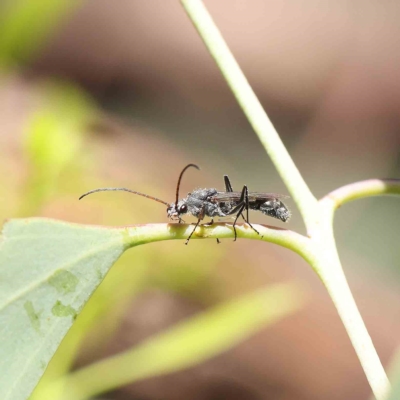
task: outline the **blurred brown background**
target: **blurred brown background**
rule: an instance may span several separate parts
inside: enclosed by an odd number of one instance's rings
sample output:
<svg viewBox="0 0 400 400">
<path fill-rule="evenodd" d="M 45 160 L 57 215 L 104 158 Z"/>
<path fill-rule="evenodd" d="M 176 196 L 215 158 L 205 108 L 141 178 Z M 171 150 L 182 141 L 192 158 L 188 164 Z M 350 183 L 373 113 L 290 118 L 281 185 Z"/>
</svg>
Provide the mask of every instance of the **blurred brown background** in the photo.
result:
<svg viewBox="0 0 400 400">
<path fill-rule="evenodd" d="M 183 193 L 197 187 L 223 187 L 222 174 L 228 174 L 237 189 L 245 183 L 253 190 L 286 193 L 283 184 L 178 1 L 90 0 L 61 5 L 56 18 L 47 10 L 49 2 L 31 1 L 35 10 L 10 29 L 9 22 L 22 2 L 0 2 L 0 53 L 3 65 L 0 80 L 0 153 L 1 211 L 3 218 L 40 215 L 82 223 L 118 225 L 166 221 L 165 210 L 159 204 L 117 193 L 76 201 L 80 194 L 98 186 L 126 186 L 172 202 L 178 173 L 189 161 L 201 165 L 202 171 L 190 171 L 184 176 Z M 314 194 L 319 197 L 341 185 L 370 178 L 399 177 L 400 111 L 400 3 L 392 1 L 228 1 L 204 1 Z M 308 265 L 289 251 L 262 242 L 225 240 L 218 248 L 214 241 L 195 240 L 187 248 L 180 241 L 154 244 L 131 250 L 113 269 L 128 272 L 142 267 L 146 290 L 131 290 L 135 283 L 125 287 L 124 301 L 118 301 L 118 313 L 111 309 L 102 321 L 114 320 L 110 332 L 97 326 L 81 352 L 79 365 L 122 350 L 207 306 L 266 283 L 296 279 L 308 287 L 311 301 L 303 311 L 265 330 L 229 352 L 192 369 L 131 385 L 103 396 L 108 399 L 280 399 L 369 399 L 369 388 L 353 349 L 329 298 Z M 335 228 L 339 252 L 357 302 L 384 365 L 388 367 L 400 340 L 399 266 L 400 204 L 397 198 L 376 198 L 350 203 L 337 212 Z M 38 194 L 33 188 L 41 177 L 31 178 L 34 162 L 24 151 L 24 139 L 30 119 L 48 102 L 48 86 L 78 91 L 92 111 L 82 127 L 84 137 L 79 152 L 53 178 L 50 192 Z M 289 203 L 294 213 L 288 229 L 305 231 L 294 205 Z M 272 224 L 267 217 L 253 213 L 252 222 Z M 62 94 L 58 98 L 68 114 Z M 34 17 L 38 12 L 40 25 Z"/>
</svg>

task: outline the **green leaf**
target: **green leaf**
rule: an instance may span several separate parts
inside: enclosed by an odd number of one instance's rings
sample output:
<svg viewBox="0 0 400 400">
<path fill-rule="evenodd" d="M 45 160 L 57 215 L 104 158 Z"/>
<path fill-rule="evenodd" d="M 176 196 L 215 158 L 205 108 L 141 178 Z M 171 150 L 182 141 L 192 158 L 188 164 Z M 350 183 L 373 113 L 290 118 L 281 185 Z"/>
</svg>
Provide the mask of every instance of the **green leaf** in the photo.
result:
<svg viewBox="0 0 400 400">
<path fill-rule="evenodd" d="M 226 302 L 180 323 L 166 331 L 152 337 L 131 350 L 91 365 L 74 373 L 68 378 L 60 380 L 49 386 L 46 395 L 41 399 L 50 400 L 58 398 L 61 389 L 66 388 L 64 400 L 70 399 L 79 400 L 85 399 L 128 383 L 180 370 L 197 364 L 229 349 L 264 327 L 274 323 L 299 309 L 303 304 L 303 294 L 297 284 L 276 284 Z"/>
<path fill-rule="evenodd" d="M 121 230 L 82 226 L 44 219 L 23 219 L 9 221 L 4 225 L 0 245 L 0 400 L 26 400 L 42 375 L 49 361 L 79 312 L 112 265 L 124 251 L 124 237 Z"/>
</svg>

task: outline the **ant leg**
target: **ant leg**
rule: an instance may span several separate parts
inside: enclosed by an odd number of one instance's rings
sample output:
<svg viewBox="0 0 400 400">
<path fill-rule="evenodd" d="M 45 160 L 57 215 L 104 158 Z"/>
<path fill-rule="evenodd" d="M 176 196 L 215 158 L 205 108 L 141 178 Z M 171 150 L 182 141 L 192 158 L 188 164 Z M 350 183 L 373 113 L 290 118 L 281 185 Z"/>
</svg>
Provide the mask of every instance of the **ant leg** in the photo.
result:
<svg viewBox="0 0 400 400">
<path fill-rule="evenodd" d="M 233 188 L 232 187 L 229 179 L 227 175 L 224 175 L 224 180 L 226 191 L 227 192 L 233 192 Z"/>
<path fill-rule="evenodd" d="M 187 239 L 185 243 L 185 245 L 187 245 L 191 237 L 195 231 L 199 224 L 201 220 L 200 217 L 194 227 L 194 228 Z"/>
<path fill-rule="evenodd" d="M 252 225 L 249 221 L 249 206 L 248 189 L 246 185 L 245 186 L 245 199 L 246 211 L 247 221 L 245 218 L 245 221 L 256 233 L 262 237 L 263 237 Z"/>
<path fill-rule="evenodd" d="M 234 214 L 240 207 L 240 210 L 235 220 L 235 225 L 240 214 L 242 216 L 244 220 L 257 234 L 261 236 L 261 235 L 252 225 L 249 221 L 249 208 L 248 189 L 246 185 L 244 185 L 241 195 L 239 202 L 238 200 L 238 205 L 231 210 L 230 214 Z M 243 215 L 243 211 L 245 207 L 246 208 L 247 220 Z"/>
<path fill-rule="evenodd" d="M 233 189 L 230 181 L 228 176 L 226 175 L 224 175 L 224 180 L 226 191 L 227 192 L 233 192 Z M 243 213 L 241 213 L 241 215 L 244 221 L 247 222 L 244 216 L 243 217 Z"/>
<path fill-rule="evenodd" d="M 233 226 L 235 236 L 234 241 L 238 240 L 237 239 L 236 223 L 239 216 L 242 215 L 242 211 L 243 211 L 246 205 L 245 202 L 245 192 L 246 186 L 244 186 L 242 190 L 241 196 L 236 205 L 231 209 L 227 215 L 232 215 L 236 213 L 237 213 Z"/>
<path fill-rule="evenodd" d="M 198 226 L 200 222 L 200 221 L 204 219 L 204 214 L 205 210 L 203 206 L 199 214 L 197 223 L 196 223 L 194 228 L 187 239 L 185 243 L 185 245 L 187 245 L 191 237 L 195 231 Z"/>
<path fill-rule="evenodd" d="M 234 233 L 235 237 L 234 235 L 234 241 L 238 240 L 237 239 L 237 236 L 236 227 L 235 227 L 239 216 L 241 215 L 244 208 L 245 208 L 245 204 L 243 204 L 239 210 L 236 216 L 235 220 L 233 224 Z"/>
</svg>

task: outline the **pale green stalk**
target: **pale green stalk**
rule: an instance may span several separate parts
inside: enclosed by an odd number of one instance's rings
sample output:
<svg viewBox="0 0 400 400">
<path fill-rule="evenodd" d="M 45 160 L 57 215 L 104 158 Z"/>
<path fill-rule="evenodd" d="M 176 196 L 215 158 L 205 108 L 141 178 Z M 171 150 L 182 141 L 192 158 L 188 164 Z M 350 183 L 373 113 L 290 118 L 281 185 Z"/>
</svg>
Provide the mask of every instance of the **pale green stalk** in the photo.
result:
<svg viewBox="0 0 400 400">
<path fill-rule="evenodd" d="M 241 238 L 261 240 L 279 245 L 294 251 L 307 260 L 311 257 L 310 245 L 311 241 L 306 237 L 293 231 L 272 227 L 262 225 L 252 224 L 260 234 L 258 234 L 246 224 L 237 224 L 236 228 L 238 240 Z M 128 227 L 124 228 L 125 244 L 127 248 L 143 244 L 159 241 L 177 239 L 182 240 L 187 238 L 193 230 L 193 225 L 189 224 L 147 224 L 144 225 Z M 190 239 L 206 238 L 221 239 L 234 237 L 233 227 L 229 224 L 223 223 L 215 223 L 211 226 L 205 225 L 198 226 Z"/>
<path fill-rule="evenodd" d="M 333 191 L 324 197 L 321 201 L 325 203 L 333 202 L 333 208 L 336 209 L 342 205 L 350 201 L 372 196 L 391 195 L 400 195 L 400 179 L 370 179 L 354 183 L 344 186 Z"/>
<path fill-rule="evenodd" d="M 399 194 L 399 184 L 395 181 L 385 181 L 373 180 L 346 186 L 330 194 L 318 202 L 310 191 L 249 84 L 208 12 L 200 0 L 182 0 L 183 5 L 188 14 L 218 66 L 257 135 L 269 155 L 297 205 L 303 217 L 310 240 L 307 244 L 306 258 L 317 273 L 326 287 L 336 307 L 353 345 L 375 396 L 379 400 L 385 400 L 390 390 L 390 384 L 354 300 L 345 277 L 336 248 L 332 227 L 334 210 L 343 203 L 347 201 L 368 196 L 388 193 Z"/>
</svg>

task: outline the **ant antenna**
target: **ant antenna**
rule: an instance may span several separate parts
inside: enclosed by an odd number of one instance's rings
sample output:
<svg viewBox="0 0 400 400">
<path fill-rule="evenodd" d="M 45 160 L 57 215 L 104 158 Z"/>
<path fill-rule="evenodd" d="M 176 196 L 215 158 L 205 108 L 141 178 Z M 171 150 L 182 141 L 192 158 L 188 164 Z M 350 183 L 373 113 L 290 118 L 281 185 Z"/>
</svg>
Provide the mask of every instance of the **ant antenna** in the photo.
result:
<svg viewBox="0 0 400 400">
<path fill-rule="evenodd" d="M 179 197 L 179 192 L 181 180 L 184 173 L 189 167 L 193 167 L 197 169 L 198 170 L 200 170 L 200 167 L 194 164 L 188 164 L 188 165 L 184 167 L 184 168 L 181 172 L 179 177 L 178 180 L 176 191 L 176 198 L 175 205 L 179 204 L 178 203 Z"/>
<path fill-rule="evenodd" d="M 151 196 L 135 191 L 125 188 L 100 188 L 98 189 L 92 190 L 80 196 L 79 200 L 80 200 L 86 196 L 93 193 L 103 191 L 124 191 L 139 195 L 158 202 L 166 205 L 169 206 L 169 203 L 166 202 L 155 197 Z"/>
</svg>

